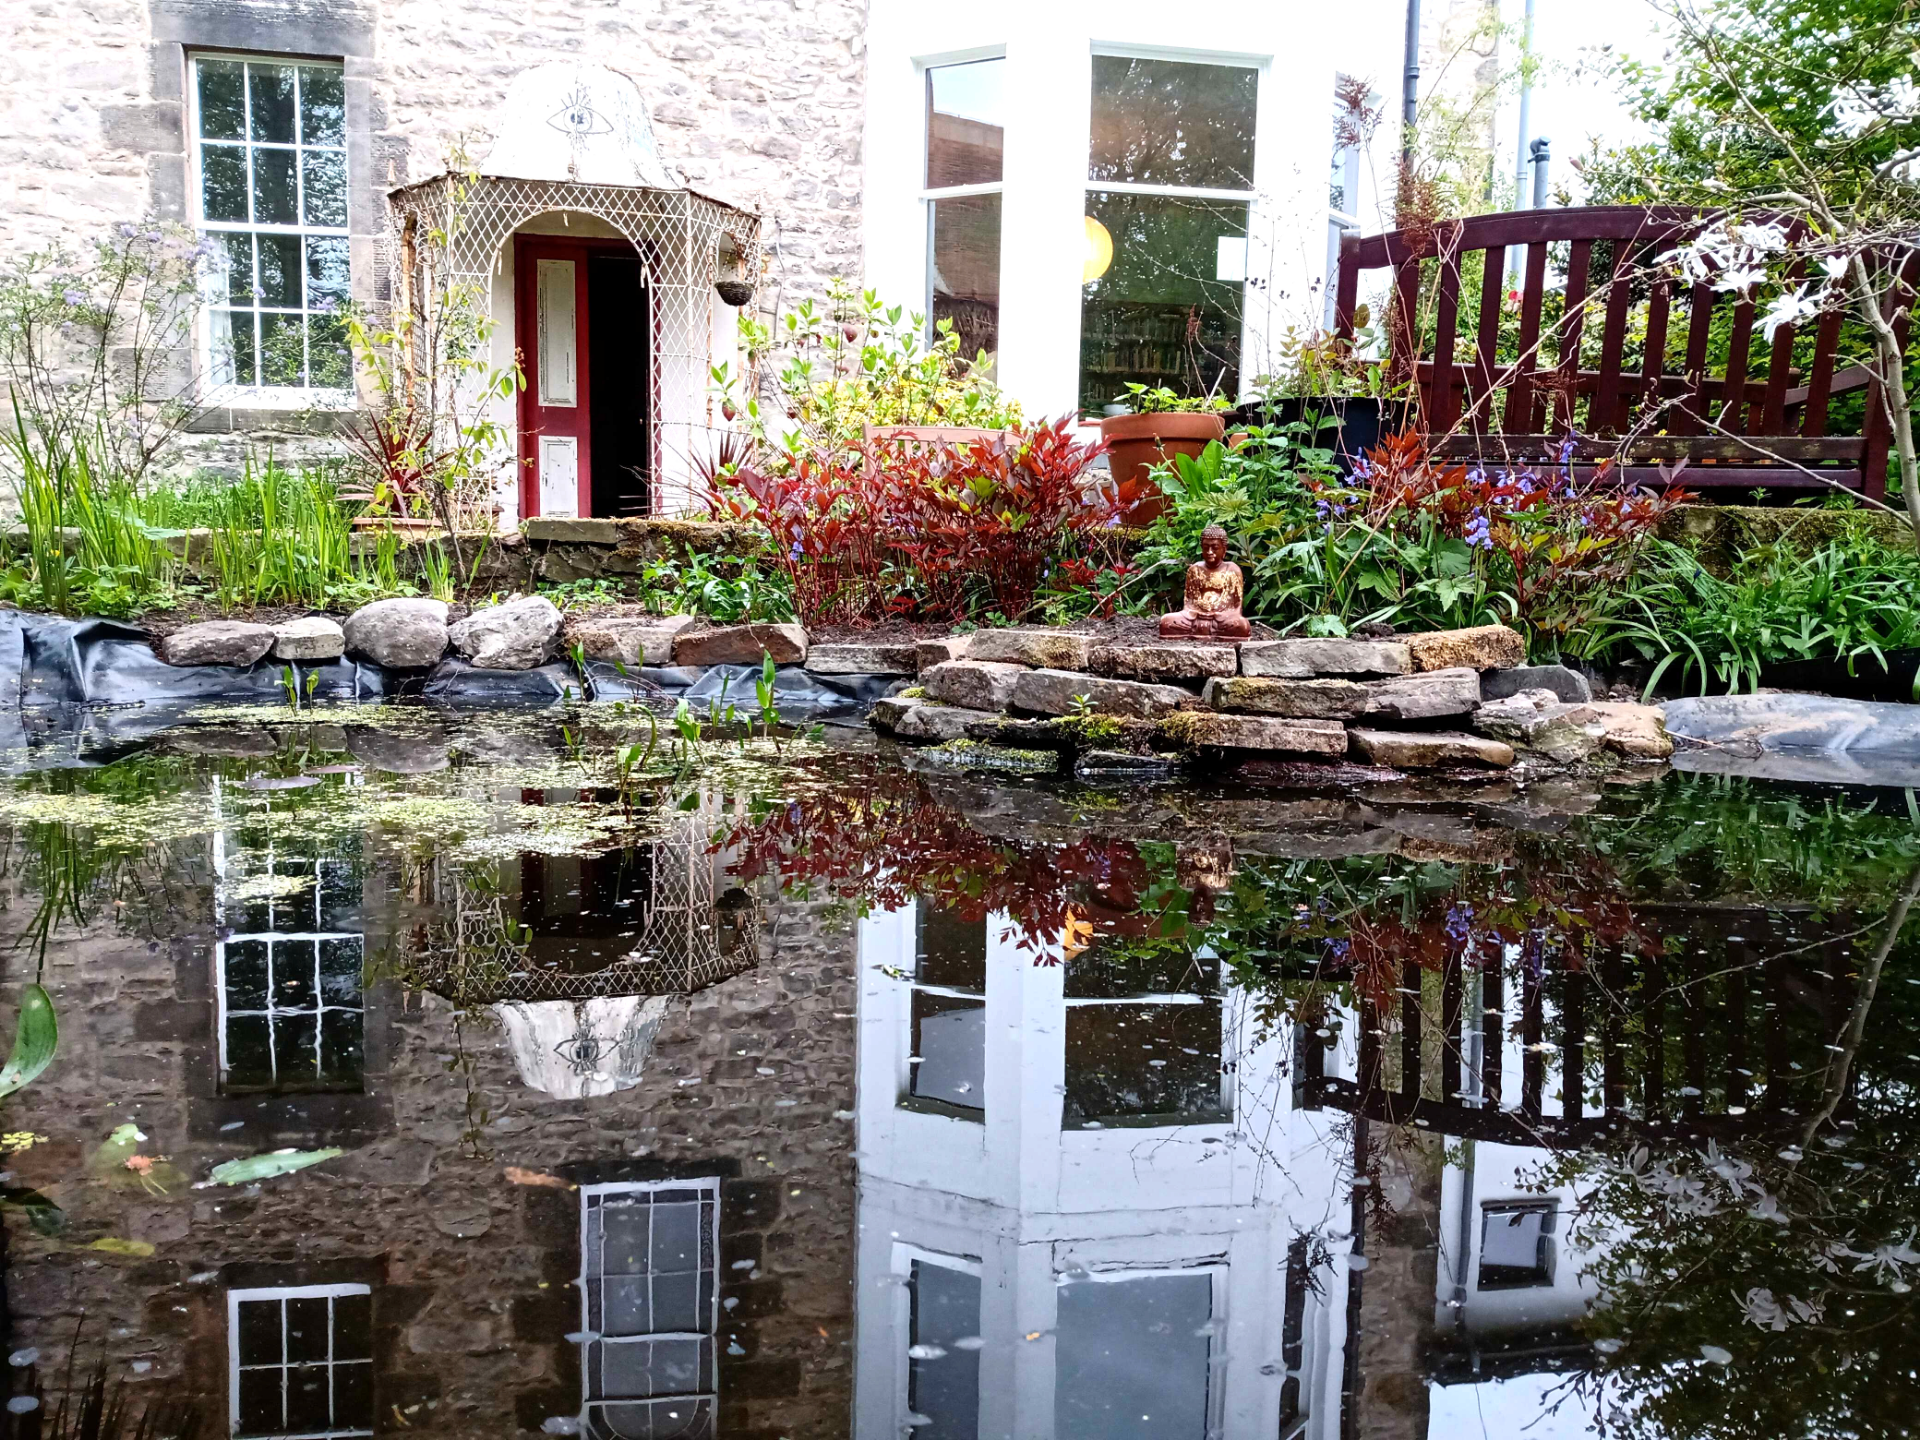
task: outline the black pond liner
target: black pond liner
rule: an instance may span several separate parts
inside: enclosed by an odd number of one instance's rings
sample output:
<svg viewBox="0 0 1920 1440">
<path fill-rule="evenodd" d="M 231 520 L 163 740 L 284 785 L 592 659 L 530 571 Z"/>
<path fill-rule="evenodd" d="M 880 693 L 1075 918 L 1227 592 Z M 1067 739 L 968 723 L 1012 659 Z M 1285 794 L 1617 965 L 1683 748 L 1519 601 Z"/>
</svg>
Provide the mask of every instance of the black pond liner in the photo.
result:
<svg viewBox="0 0 1920 1440">
<path fill-rule="evenodd" d="M 1903 703 L 1916 702 L 1916 678 L 1920 676 L 1920 648 L 1888 652 L 1884 668 L 1871 654 L 1857 657 L 1850 672 L 1845 662 L 1830 659 L 1780 663 L 1764 666 L 1760 674 L 1761 688 L 1815 692 L 1844 698 Z"/>
</svg>

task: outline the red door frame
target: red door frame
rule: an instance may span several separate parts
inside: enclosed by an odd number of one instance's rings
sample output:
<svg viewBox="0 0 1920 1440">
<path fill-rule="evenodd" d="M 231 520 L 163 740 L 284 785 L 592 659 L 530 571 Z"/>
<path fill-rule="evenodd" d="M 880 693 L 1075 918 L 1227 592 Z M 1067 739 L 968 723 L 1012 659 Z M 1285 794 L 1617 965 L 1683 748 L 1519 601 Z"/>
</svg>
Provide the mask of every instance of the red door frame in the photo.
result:
<svg viewBox="0 0 1920 1440">
<path fill-rule="evenodd" d="M 541 433 L 573 435 L 577 440 L 576 515 L 586 518 L 592 514 L 591 379 L 590 372 L 588 258 L 595 253 L 632 254 L 630 241 L 530 234 L 513 236 L 515 275 L 515 341 L 526 381 L 518 399 L 521 517 L 539 515 L 538 441 Z M 540 406 L 537 335 L 537 262 L 545 258 L 575 262 L 576 405 L 572 408 Z"/>
</svg>

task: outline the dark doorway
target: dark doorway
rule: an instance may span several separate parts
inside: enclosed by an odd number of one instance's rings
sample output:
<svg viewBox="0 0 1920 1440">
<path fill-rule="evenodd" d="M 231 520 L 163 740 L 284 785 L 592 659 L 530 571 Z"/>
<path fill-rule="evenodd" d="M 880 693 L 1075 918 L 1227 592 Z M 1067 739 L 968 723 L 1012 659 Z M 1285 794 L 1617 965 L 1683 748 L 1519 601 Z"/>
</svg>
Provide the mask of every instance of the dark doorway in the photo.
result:
<svg viewBox="0 0 1920 1440">
<path fill-rule="evenodd" d="M 591 437 L 591 514 L 601 516 L 644 514 L 650 511 L 650 342 L 649 293 L 644 284 L 640 259 L 634 254 L 594 253 L 588 258 L 588 378 Z"/>
</svg>

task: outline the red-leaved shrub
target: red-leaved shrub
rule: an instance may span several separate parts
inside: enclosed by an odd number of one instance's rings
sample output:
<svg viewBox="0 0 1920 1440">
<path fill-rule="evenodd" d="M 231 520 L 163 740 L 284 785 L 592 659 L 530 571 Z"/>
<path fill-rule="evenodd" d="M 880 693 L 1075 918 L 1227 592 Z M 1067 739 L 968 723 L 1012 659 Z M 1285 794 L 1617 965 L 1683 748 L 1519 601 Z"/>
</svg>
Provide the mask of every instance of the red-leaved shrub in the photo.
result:
<svg viewBox="0 0 1920 1440">
<path fill-rule="evenodd" d="M 884 436 L 855 445 L 791 455 L 784 471 L 746 469 L 712 477 L 709 503 L 715 514 L 764 526 L 777 564 L 790 581 L 797 614 L 803 623 L 864 624 L 895 615 L 943 622 L 982 617 L 991 611 L 1016 618 L 1031 606 L 1051 560 L 1073 534 L 1112 522 L 1112 502 L 1089 486 L 1088 470 L 1104 447 L 1075 440 L 1065 419 L 964 444 Z"/>
</svg>

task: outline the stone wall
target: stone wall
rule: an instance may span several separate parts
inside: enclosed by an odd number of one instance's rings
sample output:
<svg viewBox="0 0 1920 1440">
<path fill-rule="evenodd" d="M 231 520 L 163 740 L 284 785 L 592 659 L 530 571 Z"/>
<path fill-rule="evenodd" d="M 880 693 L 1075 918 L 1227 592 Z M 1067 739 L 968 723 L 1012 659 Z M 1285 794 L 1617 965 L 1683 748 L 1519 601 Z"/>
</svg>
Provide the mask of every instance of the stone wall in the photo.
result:
<svg viewBox="0 0 1920 1440">
<path fill-rule="evenodd" d="M 745 1438 L 847 1433 L 852 1378 L 854 974 L 851 933 L 804 903 L 768 907 L 760 966 L 671 1007 L 639 1088 L 587 1101 L 557 1101 L 521 1086 L 501 1032 L 437 996 L 382 982 L 368 994 L 364 1095 L 219 1097 L 212 981 L 211 879 L 203 849 L 130 887 L 119 915 L 58 936 L 48 953 L 47 981 L 61 1013 L 62 1047 L 52 1070 L 9 1104 L 8 1125 L 47 1137 L 12 1162 L 13 1184 L 39 1188 L 68 1215 L 59 1235 L 43 1235 L 9 1212 L 6 1293 L 13 1347 L 33 1345 L 62 1365 L 78 1324 L 82 1368 L 98 1357 L 139 1396 L 190 1396 L 219 1430 L 227 1407 L 226 1289 L 255 1285 L 366 1283 L 374 1289 L 377 1427 L 476 1436 L 521 1434 L 579 1410 L 579 1232 L 578 1183 L 721 1175 L 720 1430 Z M 131 1120 L 189 1182 L 220 1160 L 285 1146 L 345 1145 L 346 1156 L 300 1175 L 234 1188 L 150 1188 L 125 1169 L 86 1175 L 89 1159 L 114 1126 Z M 368 953 L 412 922 L 396 886 L 377 874 L 368 883 Z M 16 889 L 3 916 L 8 939 L 19 936 L 35 905 Z M 99 1239 L 141 1242 L 150 1256 L 93 1249 Z"/>
<path fill-rule="evenodd" d="M 8 44 L 0 55 L 0 258 L 59 242 L 82 249 L 120 220 L 188 216 L 184 55 L 194 47 L 344 59 L 346 65 L 354 295 L 373 300 L 380 285 L 374 246 L 384 224 L 384 192 L 441 171 L 454 148 L 478 158 L 492 141 L 487 128 L 514 75 L 544 61 L 582 58 L 632 76 L 651 108 L 660 151 L 696 189 L 763 214 L 763 243 L 771 265 L 760 303 L 818 292 L 829 276 L 858 274 L 865 7 L 856 0 L 745 0 L 722 6 L 683 0 L 624 6 L 580 0 L 531 7 L 508 0 L 457 0 L 422 7 L 393 0 L 84 0 L 20 0 L 7 9 Z M 217 411 L 198 424 L 187 449 L 209 463 L 232 468 L 250 434 L 287 460 L 327 453 L 326 425 L 293 413 Z"/>
</svg>

